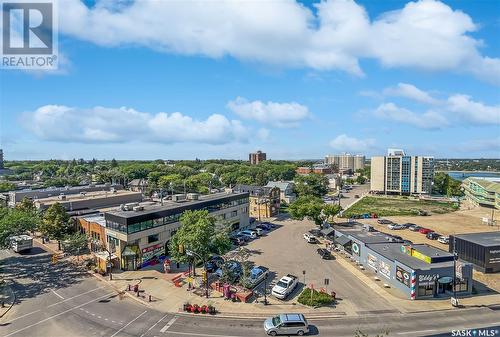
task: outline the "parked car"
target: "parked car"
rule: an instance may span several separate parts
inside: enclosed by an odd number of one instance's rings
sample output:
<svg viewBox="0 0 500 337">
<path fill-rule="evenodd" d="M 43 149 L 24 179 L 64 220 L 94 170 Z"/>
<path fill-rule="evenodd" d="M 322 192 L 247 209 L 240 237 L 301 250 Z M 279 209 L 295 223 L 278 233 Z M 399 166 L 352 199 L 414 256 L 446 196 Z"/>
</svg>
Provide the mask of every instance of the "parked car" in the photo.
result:
<svg viewBox="0 0 500 337">
<path fill-rule="evenodd" d="M 255 227 L 263 230 L 266 231 L 267 231 L 271 230 L 271 226 L 265 223 L 262 223 L 258 225 Z"/>
<path fill-rule="evenodd" d="M 421 234 L 427 234 L 431 232 L 432 232 L 432 230 L 427 228 L 420 228 L 419 231 Z"/>
<path fill-rule="evenodd" d="M 382 224 L 392 224 L 392 221 L 385 219 L 379 219 L 378 218 L 377 223 Z"/>
<path fill-rule="evenodd" d="M 321 230 L 316 228 L 310 230 L 307 232 L 316 237 L 322 236 L 321 235 Z"/>
<path fill-rule="evenodd" d="M 10 236 L 8 239 L 9 245 L 12 250 L 17 253 L 30 250 L 33 246 L 33 238 L 27 235 L 20 235 L 16 236 Z"/>
<path fill-rule="evenodd" d="M 258 236 L 260 236 L 264 234 L 264 230 L 261 228 L 260 228 L 258 226 L 255 228 L 251 230 L 255 232 L 256 232 Z"/>
<path fill-rule="evenodd" d="M 218 256 L 212 256 L 208 261 L 206 264 L 206 268 L 207 272 L 213 273 L 214 272 L 221 267 L 224 262 L 224 260 L 222 257 Z"/>
<path fill-rule="evenodd" d="M 309 243 L 312 243 L 313 244 L 318 242 L 317 238 L 311 234 L 310 233 L 307 233 L 303 234 L 304 239 Z"/>
<path fill-rule="evenodd" d="M 246 240 L 241 236 L 235 236 L 237 237 L 233 237 L 230 239 L 232 243 L 236 246 L 240 246 L 245 244 L 246 242 Z"/>
<path fill-rule="evenodd" d="M 417 232 L 423 227 L 416 225 L 411 225 L 407 228 L 411 231 Z"/>
<path fill-rule="evenodd" d="M 245 280 L 244 280 L 246 284 L 245 284 L 249 289 L 253 288 L 266 278 L 267 278 L 269 271 L 269 269 L 265 267 L 261 266 L 255 266 L 250 270 L 249 275 Z"/>
<path fill-rule="evenodd" d="M 441 235 L 435 232 L 432 232 L 432 231 L 428 233 L 427 232 L 426 237 L 431 240 L 435 240 L 439 238 Z"/>
<path fill-rule="evenodd" d="M 241 276 L 242 272 L 242 268 L 241 264 L 237 261 L 227 261 L 225 264 L 227 265 L 227 269 L 230 271 L 233 276 L 232 282 L 237 281 Z M 218 277 L 222 277 L 223 276 L 223 272 L 222 265 L 220 268 L 215 271 L 215 273 Z"/>
<path fill-rule="evenodd" d="M 445 244 L 449 244 L 449 236 L 441 236 L 437 239 L 438 241 L 439 242 Z"/>
<path fill-rule="evenodd" d="M 321 257 L 323 259 L 333 259 L 333 256 L 330 251 L 324 248 L 319 248 L 318 247 L 317 252 Z"/>
<path fill-rule="evenodd" d="M 390 224 L 387 227 L 392 230 L 401 230 L 405 228 L 404 226 L 394 223 Z"/>
<path fill-rule="evenodd" d="M 298 284 L 298 277 L 290 274 L 287 274 L 287 275 L 280 278 L 280 279 L 272 289 L 271 294 L 275 297 L 279 299 L 284 299 L 291 293 L 292 293 L 295 288 Z"/>
<path fill-rule="evenodd" d="M 405 223 L 400 225 L 404 227 L 404 229 L 408 229 L 412 226 L 416 226 L 416 224 L 410 223 Z"/>
<path fill-rule="evenodd" d="M 251 230 L 243 230 L 243 231 L 238 234 L 241 235 L 242 235 L 247 237 L 251 239 L 254 239 L 258 237 L 258 235 L 255 231 Z"/>
<path fill-rule="evenodd" d="M 308 323 L 306 319 L 303 314 L 291 313 L 293 314 L 281 314 L 277 316 L 269 318 L 264 321 L 264 329 L 266 333 L 271 336 L 282 335 L 297 335 L 301 336 L 308 333 L 309 331 Z"/>
<path fill-rule="evenodd" d="M 240 238 L 244 241 L 246 242 L 250 241 L 251 238 L 250 237 L 239 234 L 235 236 L 237 237 L 235 238 Z"/>
<path fill-rule="evenodd" d="M 263 222 L 260 224 L 264 224 L 270 227 L 271 228 L 275 228 L 276 226 L 276 225 L 270 222 Z"/>
</svg>

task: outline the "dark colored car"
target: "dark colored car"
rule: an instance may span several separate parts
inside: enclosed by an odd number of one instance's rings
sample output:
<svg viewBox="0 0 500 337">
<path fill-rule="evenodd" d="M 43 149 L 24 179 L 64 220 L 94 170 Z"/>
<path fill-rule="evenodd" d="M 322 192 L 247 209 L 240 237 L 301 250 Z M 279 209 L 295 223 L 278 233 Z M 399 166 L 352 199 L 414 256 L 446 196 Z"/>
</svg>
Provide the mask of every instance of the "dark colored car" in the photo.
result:
<svg viewBox="0 0 500 337">
<path fill-rule="evenodd" d="M 430 230 L 432 229 L 424 228 L 420 228 L 419 232 L 422 234 L 427 234 L 434 231 Z"/>
<path fill-rule="evenodd" d="M 236 246 L 240 246 L 245 244 L 247 242 L 241 237 L 234 237 L 230 239 L 232 243 Z"/>
<path fill-rule="evenodd" d="M 379 219 L 376 221 L 380 224 L 392 224 L 392 221 L 385 219 Z"/>
<path fill-rule="evenodd" d="M 260 224 L 268 226 L 270 229 L 271 227 L 271 229 L 276 227 L 276 225 L 270 222 L 263 222 Z"/>
<path fill-rule="evenodd" d="M 211 273 L 215 272 L 224 262 L 224 260 L 222 257 L 218 256 L 212 256 L 206 264 L 206 270 Z"/>
<path fill-rule="evenodd" d="M 321 230 L 319 229 L 310 229 L 312 230 L 307 231 L 311 234 L 316 237 L 322 236 L 321 235 Z"/>
<path fill-rule="evenodd" d="M 412 231 L 417 232 L 421 229 L 423 228 L 417 225 L 412 225 L 407 228 Z"/>
<path fill-rule="evenodd" d="M 405 223 L 400 225 L 402 226 L 406 229 L 408 229 L 413 226 L 416 226 L 416 224 L 410 223 Z"/>
<path fill-rule="evenodd" d="M 431 240 L 437 240 L 441 235 L 435 232 L 430 232 L 426 234 L 426 237 Z"/>
<path fill-rule="evenodd" d="M 333 257 L 331 253 L 327 249 L 323 248 L 319 248 L 318 250 L 317 248 L 317 252 L 321 257 L 323 259 L 332 259 Z"/>
<path fill-rule="evenodd" d="M 266 223 L 262 223 L 258 225 L 257 224 L 256 228 L 259 228 L 265 231 L 269 231 L 271 228 L 272 227 L 268 224 Z"/>
</svg>

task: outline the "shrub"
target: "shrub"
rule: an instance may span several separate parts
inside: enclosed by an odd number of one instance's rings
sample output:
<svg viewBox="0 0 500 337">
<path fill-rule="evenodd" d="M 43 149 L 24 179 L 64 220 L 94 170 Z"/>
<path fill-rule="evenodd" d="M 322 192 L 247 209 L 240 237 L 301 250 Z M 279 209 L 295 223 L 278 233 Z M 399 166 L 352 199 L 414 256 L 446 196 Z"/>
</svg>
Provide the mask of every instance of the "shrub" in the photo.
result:
<svg viewBox="0 0 500 337">
<path fill-rule="evenodd" d="M 329 294 L 315 290 L 312 290 L 309 288 L 306 288 L 300 295 L 298 299 L 298 302 L 304 305 L 316 307 L 321 306 L 326 306 L 331 304 L 334 302 L 333 298 Z M 312 291 L 312 299 L 311 296 L 311 292 Z"/>
</svg>

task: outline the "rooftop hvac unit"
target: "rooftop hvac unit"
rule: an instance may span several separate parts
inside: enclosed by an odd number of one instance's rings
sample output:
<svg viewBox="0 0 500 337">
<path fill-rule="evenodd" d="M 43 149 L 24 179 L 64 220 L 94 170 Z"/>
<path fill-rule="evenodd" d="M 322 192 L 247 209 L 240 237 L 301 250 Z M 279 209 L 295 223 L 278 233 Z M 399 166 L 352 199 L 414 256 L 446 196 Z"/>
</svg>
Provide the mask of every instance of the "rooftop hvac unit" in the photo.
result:
<svg viewBox="0 0 500 337">
<path fill-rule="evenodd" d="M 195 193 L 188 193 L 187 195 L 187 199 L 190 200 L 199 200 L 199 194 Z"/>
<path fill-rule="evenodd" d="M 136 206 L 139 206 L 139 203 L 129 203 L 125 204 L 125 210 L 134 210 L 132 209 Z"/>
<path fill-rule="evenodd" d="M 126 209 L 125 204 L 120 204 L 120 210 L 125 211 Z"/>
<path fill-rule="evenodd" d="M 137 212 L 140 211 L 144 210 L 144 207 L 142 206 L 134 206 L 133 209 L 133 211 Z"/>
</svg>

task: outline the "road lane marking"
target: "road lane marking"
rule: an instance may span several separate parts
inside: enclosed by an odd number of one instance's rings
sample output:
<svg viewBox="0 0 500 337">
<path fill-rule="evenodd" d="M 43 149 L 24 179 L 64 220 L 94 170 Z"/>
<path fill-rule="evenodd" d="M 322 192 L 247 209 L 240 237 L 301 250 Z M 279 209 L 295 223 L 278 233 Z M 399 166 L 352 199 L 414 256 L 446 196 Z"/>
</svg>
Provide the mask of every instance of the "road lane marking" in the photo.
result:
<svg viewBox="0 0 500 337">
<path fill-rule="evenodd" d="M 151 330 L 166 317 L 170 314 L 166 314 L 162 317 L 153 325 L 145 332 L 139 337 L 143 337 L 146 334 Z"/>
<path fill-rule="evenodd" d="M 109 337 L 113 337 L 115 336 L 128 326 L 138 319 L 143 315 L 148 312 L 146 311 L 143 312 L 138 316 L 132 320 L 124 326 L 117 331 L 112 335 Z"/>
<path fill-rule="evenodd" d="M 438 330 L 434 329 L 427 329 L 429 330 L 412 331 L 405 332 L 401 332 L 397 333 L 398 335 L 413 334 L 421 333 L 434 332 Z"/>
<path fill-rule="evenodd" d="M 57 291 L 51 290 L 52 293 L 57 296 L 61 299 L 64 300 L 65 298 L 56 292 Z"/>
<path fill-rule="evenodd" d="M 81 296 L 95 291 L 101 289 L 105 287 L 99 287 L 94 289 L 93 289 L 80 294 L 74 296 L 52 304 L 47 306 L 47 308 L 60 304 L 66 302 L 70 300 Z"/>
<path fill-rule="evenodd" d="M 167 322 L 167 324 L 159 331 L 163 333 L 169 329 L 178 318 L 178 316 L 174 316 L 172 319 Z"/>
<path fill-rule="evenodd" d="M 47 308 L 63 303 L 75 298 L 89 293 L 103 288 L 105 287 L 99 287 L 94 289 L 93 289 L 75 296 L 65 299 L 62 301 L 57 302 L 47 306 Z M 35 311 L 28 313 L 10 320 L 10 322 L 13 322 L 17 320 L 33 314 L 38 312 L 41 310 L 35 310 Z"/>
<path fill-rule="evenodd" d="M 20 329 L 3 336 L 3 337 L 7 337 L 26 330 L 57 317 L 58 317 L 71 311 L 75 309 L 77 309 L 91 303 L 102 299 L 110 296 L 114 294 L 114 292 L 112 292 L 107 294 L 87 302 L 71 308 L 64 311 L 60 313 L 56 314 L 44 319 Z"/>
<path fill-rule="evenodd" d="M 207 334 L 199 333 L 190 333 L 184 332 L 170 331 L 166 331 L 166 333 L 180 335 L 198 336 L 205 337 L 240 337 L 242 336 L 224 335 Z"/>
</svg>

